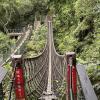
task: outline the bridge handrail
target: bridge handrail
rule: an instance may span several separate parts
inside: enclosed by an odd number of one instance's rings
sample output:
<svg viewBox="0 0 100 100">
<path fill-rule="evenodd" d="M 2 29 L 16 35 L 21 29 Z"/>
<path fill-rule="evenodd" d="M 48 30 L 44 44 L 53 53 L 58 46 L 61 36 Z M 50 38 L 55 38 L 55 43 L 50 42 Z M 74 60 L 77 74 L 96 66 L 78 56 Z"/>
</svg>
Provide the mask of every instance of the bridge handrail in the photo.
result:
<svg viewBox="0 0 100 100">
<path fill-rule="evenodd" d="M 1 67 L 3 67 L 11 58 L 11 56 L 15 54 L 16 52 L 17 54 L 17 52 L 23 45 L 26 40 L 30 37 L 32 29 L 32 27 L 28 27 L 27 31 L 22 35 L 21 36 L 17 41 L 16 45 L 14 49 L 10 55 L 7 55 L 9 56 L 5 58 L 8 58 L 4 61 L 3 62 L 0 66 Z"/>
<path fill-rule="evenodd" d="M 8 34 L 13 33 L 13 32 L 16 33 L 25 32 L 27 29 L 27 27 L 25 26 L 22 28 L 10 29 L 8 29 Z"/>
<path fill-rule="evenodd" d="M 89 78 L 86 72 L 85 67 L 85 66 L 81 64 L 77 64 L 76 68 L 77 70 L 78 75 L 80 80 L 83 92 L 86 100 L 97 100 L 97 97 L 95 93 Z"/>
</svg>

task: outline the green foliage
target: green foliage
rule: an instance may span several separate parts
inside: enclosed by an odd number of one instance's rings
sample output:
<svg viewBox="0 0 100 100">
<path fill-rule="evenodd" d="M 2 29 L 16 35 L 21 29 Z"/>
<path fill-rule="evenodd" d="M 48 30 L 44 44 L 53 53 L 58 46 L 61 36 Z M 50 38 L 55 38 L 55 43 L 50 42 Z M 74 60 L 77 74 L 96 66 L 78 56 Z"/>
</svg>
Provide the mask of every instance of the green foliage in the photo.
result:
<svg viewBox="0 0 100 100">
<path fill-rule="evenodd" d="M 12 42 L 9 38 L 8 36 L 1 32 L 0 35 L 0 52 L 5 53 L 6 53 L 9 48 L 10 50 L 10 47 L 12 43 Z"/>
<path fill-rule="evenodd" d="M 47 11 L 47 5 L 46 7 L 47 1 L 48 0 L 37 0 L 39 1 L 35 0 L 12 0 L 8 1 L 10 0 L 6 0 L 2 1 L 2 0 L 0 2 L 0 30 L 6 32 L 6 34 L 8 30 L 6 29 L 11 28 L 20 27 L 25 26 L 30 23 L 33 24 L 35 14 L 38 14 L 36 13 L 43 15 L 45 15 Z"/>
<path fill-rule="evenodd" d="M 41 53 L 43 50 L 45 46 L 46 42 L 46 34 L 47 30 L 45 26 L 42 25 L 38 30 L 34 31 L 33 30 L 33 35 L 31 37 L 30 41 L 28 42 L 26 48 L 27 46 L 27 50 L 28 52 L 26 54 L 27 57 L 32 57 L 37 55 Z"/>
<path fill-rule="evenodd" d="M 9 62 L 4 66 L 7 70 L 7 73 L 2 83 L 3 83 L 3 88 L 4 96 L 4 100 L 7 100 L 9 96 L 9 91 L 11 84 L 12 73 L 12 69 L 11 62 Z M 12 96 L 12 100 L 15 100 L 13 98 L 14 98 L 14 94 L 12 93 L 13 96 Z M 14 92 L 14 91 L 13 90 L 13 92 Z"/>
<path fill-rule="evenodd" d="M 100 98 L 100 65 L 90 64 L 89 65 L 88 69 L 87 67 L 88 74 L 92 83 L 93 86 L 98 97 L 99 100 Z"/>
<path fill-rule="evenodd" d="M 89 16 L 94 15 L 94 11 L 96 4 L 97 0 L 77 0 L 75 4 L 76 17 L 77 15 L 79 18 Z"/>
<path fill-rule="evenodd" d="M 58 86 L 58 92 L 60 93 L 59 98 L 61 100 L 65 100 L 66 98 L 66 91 L 65 93 L 66 89 L 66 81 L 65 79 L 60 87 Z M 56 83 L 58 84 L 58 82 Z"/>
<path fill-rule="evenodd" d="M 100 62 L 100 34 L 98 34 L 97 33 L 96 38 L 91 45 L 87 44 L 84 46 L 83 51 L 80 56 L 82 57 L 80 58 L 83 58 L 84 60 L 84 57 L 86 61 L 91 61 L 91 60 L 95 61 L 99 60 Z M 88 40 L 88 39 L 87 38 L 87 40 Z"/>
<path fill-rule="evenodd" d="M 68 35 L 64 37 L 63 41 L 59 42 L 61 43 L 57 42 L 59 43 L 58 49 L 63 53 L 66 51 L 66 52 L 73 51 L 74 51 L 74 46 L 76 45 L 75 41 L 76 42 L 74 37 L 70 35 Z"/>
<path fill-rule="evenodd" d="M 37 17 L 42 15 L 42 17 L 48 14 L 53 15 L 54 15 L 53 21 L 54 29 L 54 38 L 56 50 L 61 54 L 63 54 L 68 51 L 74 51 L 77 53 L 78 61 L 84 63 L 92 62 L 97 63 L 95 62 L 100 62 L 100 9 L 99 4 L 100 6 L 100 0 L 48 0 L 9 0 L 1 0 L 0 3 L 0 30 L 3 31 L 7 32 L 7 28 L 21 27 L 29 23 L 33 24 L 35 14 Z M 46 30 L 47 30 L 45 26 L 41 26 L 38 31 L 33 31 L 33 34 L 30 40 L 27 44 L 26 47 L 27 48 L 26 55 L 28 57 L 33 57 L 42 52 L 46 42 L 46 38 L 45 36 Z M 12 43 L 7 36 L 1 33 L 0 34 L 0 51 L 4 52 L 8 49 L 9 49 L 11 43 Z M 94 73 L 92 67 L 94 66 L 90 66 L 88 71 L 90 78 L 94 85 L 94 87 L 95 87 L 99 88 L 95 91 L 99 94 L 98 91 L 100 88 L 99 83 L 98 85 L 98 80 L 100 72 L 94 77 Z M 63 91 L 63 87 L 62 86 L 61 91 Z"/>
</svg>

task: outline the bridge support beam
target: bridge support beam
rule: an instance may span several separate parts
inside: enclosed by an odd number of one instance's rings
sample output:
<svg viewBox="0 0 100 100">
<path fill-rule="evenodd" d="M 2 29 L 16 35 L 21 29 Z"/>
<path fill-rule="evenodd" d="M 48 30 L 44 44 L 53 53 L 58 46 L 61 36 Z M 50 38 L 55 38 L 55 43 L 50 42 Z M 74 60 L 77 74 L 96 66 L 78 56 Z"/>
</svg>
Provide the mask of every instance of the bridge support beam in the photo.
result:
<svg viewBox="0 0 100 100">
<path fill-rule="evenodd" d="M 15 70 L 14 77 L 14 88 L 15 92 L 16 100 L 25 100 L 25 95 L 24 82 L 23 72 L 22 61 L 22 56 L 20 55 L 15 55 L 12 57 L 13 61 L 13 68 L 15 69 L 14 72 Z"/>
<path fill-rule="evenodd" d="M 66 95 L 67 93 L 66 100 L 77 100 L 77 77 L 76 64 L 76 56 L 75 52 L 70 52 L 66 54 L 67 68 L 67 81 L 68 85 L 67 83 L 68 88 L 67 86 L 66 91 L 67 92 Z"/>
</svg>

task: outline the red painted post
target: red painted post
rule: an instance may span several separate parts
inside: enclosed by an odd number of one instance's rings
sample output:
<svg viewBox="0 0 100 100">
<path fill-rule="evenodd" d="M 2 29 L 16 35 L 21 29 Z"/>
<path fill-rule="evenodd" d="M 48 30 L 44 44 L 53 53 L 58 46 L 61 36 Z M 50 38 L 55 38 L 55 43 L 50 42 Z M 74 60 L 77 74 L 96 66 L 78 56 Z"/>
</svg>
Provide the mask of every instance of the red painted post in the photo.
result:
<svg viewBox="0 0 100 100">
<path fill-rule="evenodd" d="M 77 77 L 76 64 L 76 56 L 77 55 L 73 54 L 73 61 L 72 74 L 72 86 L 74 98 L 74 100 L 77 100 Z"/>
<path fill-rule="evenodd" d="M 15 84 L 20 85 L 18 84 L 23 85 L 24 83 L 23 74 L 23 70 L 20 65 L 17 69 L 16 67 L 15 78 Z"/>
<path fill-rule="evenodd" d="M 77 100 L 77 78 L 76 65 L 76 56 L 74 52 L 70 52 L 66 54 L 67 66 L 67 87 L 66 92 L 67 90 L 67 95 L 66 100 L 71 100 L 72 99 Z"/>
<path fill-rule="evenodd" d="M 16 98 L 16 100 L 25 100 L 25 95 L 24 82 L 23 70 L 22 63 L 22 59 L 21 55 L 14 55 L 13 58 L 13 64 L 15 68 L 15 75 L 14 86 Z"/>
</svg>

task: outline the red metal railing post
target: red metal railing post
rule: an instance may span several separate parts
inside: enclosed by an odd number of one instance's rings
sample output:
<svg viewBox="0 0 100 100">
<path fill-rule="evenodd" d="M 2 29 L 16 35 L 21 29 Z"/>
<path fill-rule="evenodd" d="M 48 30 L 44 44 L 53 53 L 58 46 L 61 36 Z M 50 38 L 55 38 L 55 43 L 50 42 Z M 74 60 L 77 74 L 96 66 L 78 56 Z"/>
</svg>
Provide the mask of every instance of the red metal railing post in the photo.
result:
<svg viewBox="0 0 100 100">
<path fill-rule="evenodd" d="M 24 82 L 23 69 L 22 63 L 22 59 L 21 55 L 14 55 L 13 58 L 13 66 L 15 69 L 15 71 L 14 78 L 15 76 L 14 81 L 14 88 L 15 92 L 16 100 L 25 100 L 25 95 Z"/>
<path fill-rule="evenodd" d="M 72 74 L 72 86 L 74 98 L 74 100 L 77 100 L 77 76 L 76 63 L 76 54 L 73 54 L 73 61 Z"/>
<path fill-rule="evenodd" d="M 76 56 L 75 52 L 70 52 L 66 54 L 67 68 L 67 89 L 66 87 L 67 94 L 66 92 L 67 96 L 66 94 L 66 100 L 77 100 L 77 77 L 76 64 Z"/>
</svg>

